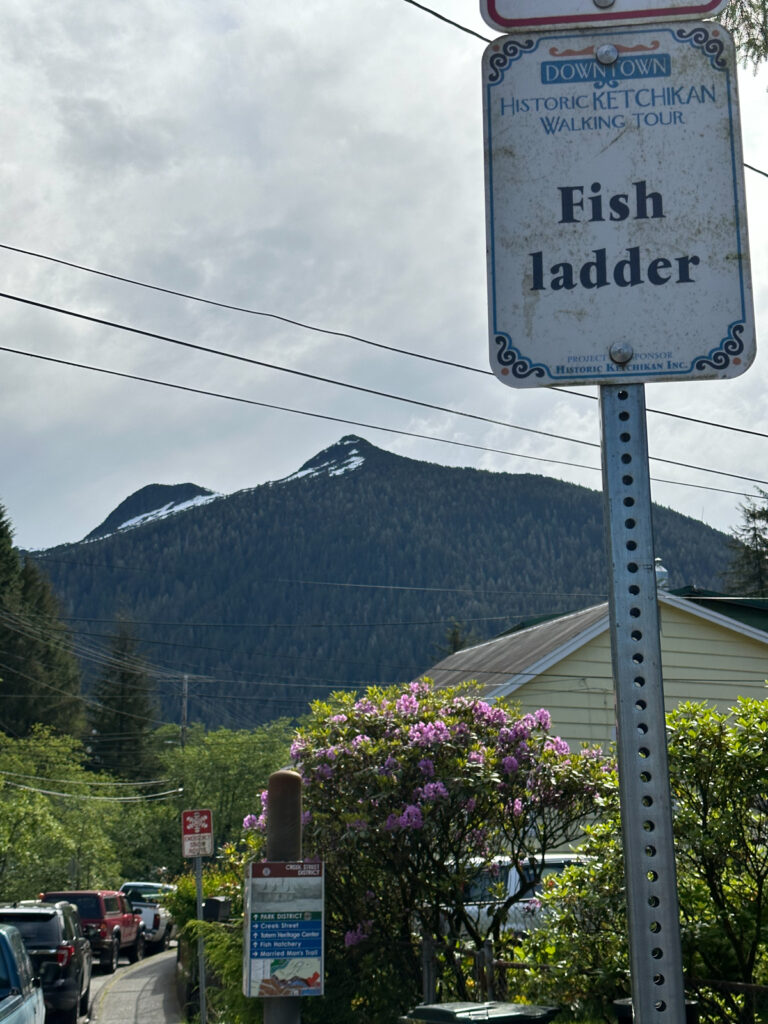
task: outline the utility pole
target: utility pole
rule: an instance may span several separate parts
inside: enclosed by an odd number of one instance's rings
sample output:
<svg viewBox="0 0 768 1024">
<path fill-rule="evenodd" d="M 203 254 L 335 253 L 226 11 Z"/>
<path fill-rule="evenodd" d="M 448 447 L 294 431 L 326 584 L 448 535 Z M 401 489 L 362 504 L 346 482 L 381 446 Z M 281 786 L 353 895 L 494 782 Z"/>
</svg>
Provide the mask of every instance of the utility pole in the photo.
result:
<svg viewBox="0 0 768 1024">
<path fill-rule="evenodd" d="M 188 705 L 188 674 L 183 674 L 182 691 L 181 721 L 180 740 L 181 749 L 185 749 L 187 727 Z"/>
</svg>

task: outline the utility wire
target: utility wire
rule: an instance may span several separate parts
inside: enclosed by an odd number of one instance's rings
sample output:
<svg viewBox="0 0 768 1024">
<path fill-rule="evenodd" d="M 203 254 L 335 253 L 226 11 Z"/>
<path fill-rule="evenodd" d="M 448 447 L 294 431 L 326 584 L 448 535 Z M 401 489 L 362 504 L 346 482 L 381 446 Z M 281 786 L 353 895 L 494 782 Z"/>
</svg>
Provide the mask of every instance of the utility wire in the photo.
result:
<svg viewBox="0 0 768 1024">
<path fill-rule="evenodd" d="M 495 376 L 490 370 L 437 357 L 412 350 L 390 345 L 357 335 L 311 324 L 268 311 L 235 305 L 104 271 L 88 266 L 34 251 L 0 243 L 0 248 L 85 272 L 145 289 L 228 310 L 279 321 L 308 331 L 346 339 L 401 355 L 491 377 Z M 645 412 L 661 416 L 757 437 L 768 438 L 768 433 L 728 424 L 719 423 L 665 410 L 648 407 Z M 597 397 L 583 391 L 554 386 L 549 390 L 597 402 Z"/>
<path fill-rule="evenodd" d="M 102 781 L 92 778 L 90 773 L 85 773 L 83 778 L 54 779 L 30 774 L 0 770 L 0 776 L 9 776 L 43 782 L 47 784 L 64 784 L 79 785 L 84 784 L 89 786 L 122 787 L 139 788 L 166 784 L 169 780 L 163 779 L 134 782 L 112 781 Z M 101 737 L 107 735 L 102 733 Z"/>
<path fill-rule="evenodd" d="M 42 795 L 75 800 L 85 800 L 123 804 L 130 803 L 142 803 L 157 800 L 175 798 L 184 791 L 182 787 L 154 794 L 147 794 L 128 797 L 122 797 L 116 796 L 112 797 L 89 794 L 78 794 L 61 792 L 28 786 L 6 780 L 6 784 L 20 790 L 36 793 Z"/>
<path fill-rule="evenodd" d="M 420 407 L 514 429 L 546 436 L 552 439 L 599 448 L 599 443 L 538 430 L 451 409 L 413 398 L 402 397 L 382 391 L 324 377 L 257 359 L 154 333 L 118 324 L 93 316 L 0 292 L 0 297 L 76 317 L 88 322 L 196 350 L 244 362 L 263 369 L 274 370 L 300 377 L 411 404 Z M 382 427 L 334 416 L 286 408 L 269 402 L 259 401 L 188 386 L 92 366 L 71 360 L 0 345 L 0 351 L 42 360 L 56 364 L 141 382 L 244 403 L 264 409 L 278 410 L 349 425 L 425 439 L 436 440 L 481 452 L 488 452 L 553 465 L 599 472 L 601 467 L 505 451 L 467 442 L 434 437 L 408 430 L 399 430 L 392 427 Z M 751 483 L 768 485 L 768 480 L 731 473 L 706 466 L 697 466 L 651 456 L 652 461 L 718 476 L 728 476 Z M 739 492 L 692 483 L 654 478 L 658 482 L 673 483 L 710 490 L 720 490 L 725 494 L 735 494 L 746 497 Z"/>
<path fill-rule="evenodd" d="M 403 0 L 407 3 L 458 29 L 467 34 L 469 34 L 489 44 L 493 40 L 457 22 L 414 0 Z"/>
</svg>

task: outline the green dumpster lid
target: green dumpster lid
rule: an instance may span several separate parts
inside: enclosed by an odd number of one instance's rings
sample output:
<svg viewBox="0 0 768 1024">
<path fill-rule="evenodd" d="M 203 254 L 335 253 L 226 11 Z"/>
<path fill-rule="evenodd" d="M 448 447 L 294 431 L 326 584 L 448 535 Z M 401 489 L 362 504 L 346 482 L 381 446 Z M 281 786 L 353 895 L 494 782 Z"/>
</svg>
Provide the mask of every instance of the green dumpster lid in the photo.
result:
<svg viewBox="0 0 768 1024">
<path fill-rule="evenodd" d="M 513 1024 L 545 1024 L 553 1019 L 559 1011 L 559 1007 L 548 1007 L 525 1004 L 488 1002 L 479 1004 L 468 1002 L 448 1002 L 440 1004 L 422 1005 L 410 1011 L 407 1016 L 412 1020 L 422 1022 L 453 1022 L 453 1024 L 470 1024 L 477 1021 L 494 1021 L 499 1024 L 509 1021 Z"/>
</svg>

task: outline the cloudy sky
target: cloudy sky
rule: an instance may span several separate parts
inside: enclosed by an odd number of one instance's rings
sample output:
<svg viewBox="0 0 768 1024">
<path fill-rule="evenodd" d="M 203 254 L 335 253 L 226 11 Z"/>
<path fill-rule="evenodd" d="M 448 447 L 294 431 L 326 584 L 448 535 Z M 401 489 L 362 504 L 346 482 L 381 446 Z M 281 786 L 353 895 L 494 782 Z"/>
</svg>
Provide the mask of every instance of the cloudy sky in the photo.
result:
<svg viewBox="0 0 768 1024">
<path fill-rule="evenodd" d="M 590 388 L 576 395 L 506 388 L 487 372 L 484 185 L 480 69 L 485 42 L 402 0 L 313 0 L 312 4 L 193 0 L 92 0 L 74 5 L 51 0 L 6 0 L 0 11 L 2 118 L 0 233 L 2 347 L 174 385 L 166 387 L 0 350 L 0 496 L 21 547 L 42 547 L 82 538 L 130 493 L 149 483 L 193 482 L 226 493 L 290 474 L 317 451 L 352 431 L 391 451 L 439 463 L 551 475 L 600 488 L 598 409 Z M 766 354 L 760 347 L 761 325 L 768 323 L 768 176 L 746 170 L 759 356 L 748 374 L 730 381 L 648 385 L 650 455 L 720 472 L 651 463 L 654 499 L 726 530 L 738 523 L 738 504 L 761 480 L 768 490 Z M 745 162 L 768 172 L 767 73 L 739 72 Z M 431 8 L 484 37 L 492 36 L 473 0 L 432 0 Z M 20 298 L 216 350 L 208 353 L 20 302 Z M 323 382 L 217 355 L 239 355 L 328 379 Z M 121 281 L 119 277 L 241 308 L 237 311 Z M 458 410 L 541 431 L 534 434 L 441 411 Z M 439 410 L 337 386 L 332 380 L 436 406 Z M 356 426 L 248 403 L 262 403 L 363 424 Z M 401 355 L 391 348 L 432 356 L 457 366 Z M 701 180 L 701 202 L 718 202 Z"/>
</svg>

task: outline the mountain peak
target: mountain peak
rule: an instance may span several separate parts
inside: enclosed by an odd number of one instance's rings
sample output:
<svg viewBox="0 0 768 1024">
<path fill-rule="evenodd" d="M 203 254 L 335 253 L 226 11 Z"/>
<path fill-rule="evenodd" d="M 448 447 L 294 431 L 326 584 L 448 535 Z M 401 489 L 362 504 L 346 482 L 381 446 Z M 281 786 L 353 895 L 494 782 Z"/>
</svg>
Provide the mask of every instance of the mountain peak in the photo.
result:
<svg viewBox="0 0 768 1024">
<path fill-rule="evenodd" d="M 103 522 L 85 537 L 84 541 L 100 539 L 110 534 L 125 530 L 197 505 L 206 503 L 219 496 L 215 492 L 192 483 L 172 485 L 150 484 L 133 493 L 116 507 Z"/>
<path fill-rule="evenodd" d="M 299 470 L 279 481 L 283 483 L 312 476 L 338 476 L 357 470 L 378 451 L 373 444 L 355 435 L 346 435 L 337 442 L 316 454 L 301 466 Z"/>
</svg>

